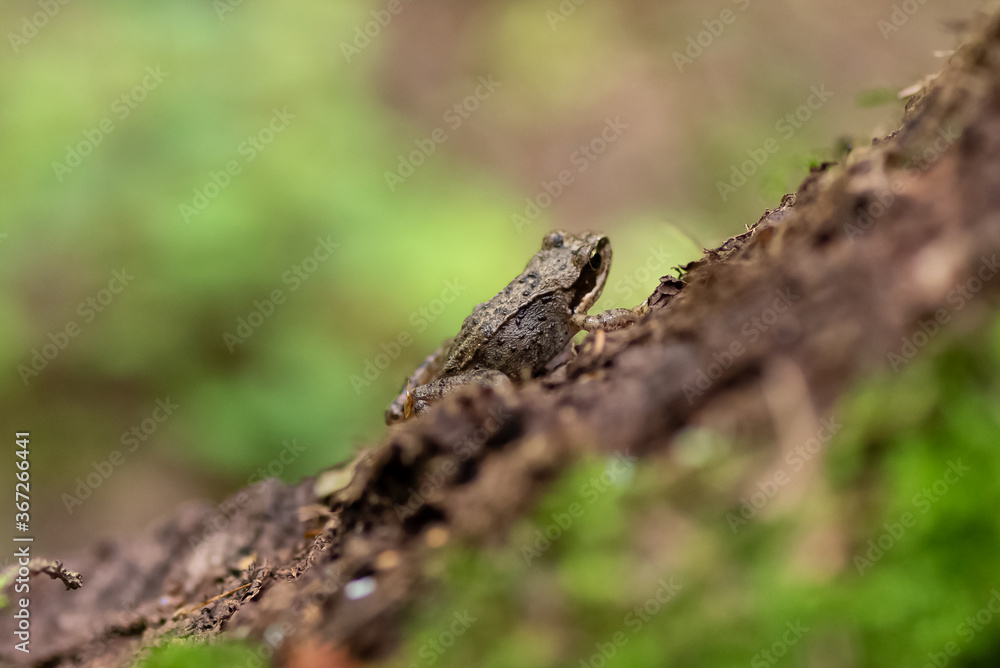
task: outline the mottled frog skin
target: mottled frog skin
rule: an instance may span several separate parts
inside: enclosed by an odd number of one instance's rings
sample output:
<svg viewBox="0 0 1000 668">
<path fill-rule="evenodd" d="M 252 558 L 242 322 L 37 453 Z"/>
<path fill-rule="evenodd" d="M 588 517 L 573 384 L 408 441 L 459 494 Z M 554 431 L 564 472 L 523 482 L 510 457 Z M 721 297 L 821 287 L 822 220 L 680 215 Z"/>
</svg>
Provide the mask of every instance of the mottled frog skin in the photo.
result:
<svg viewBox="0 0 1000 668">
<path fill-rule="evenodd" d="M 566 349 L 579 330 L 616 329 L 636 321 L 637 315 L 633 309 L 615 309 L 593 317 L 585 314 L 600 296 L 606 282 L 612 259 L 611 243 L 606 236 L 594 233 L 576 235 L 558 230 L 545 236 L 541 248 L 529 261 L 524 271 L 488 302 L 479 304 L 465 320 L 459 333 L 426 360 L 408 380 L 406 386 L 386 412 L 387 424 L 425 412 L 432 401 L 460 386 L 471 383 L 495 385 L 539 375 L 553 358 Z"/>
</svg>

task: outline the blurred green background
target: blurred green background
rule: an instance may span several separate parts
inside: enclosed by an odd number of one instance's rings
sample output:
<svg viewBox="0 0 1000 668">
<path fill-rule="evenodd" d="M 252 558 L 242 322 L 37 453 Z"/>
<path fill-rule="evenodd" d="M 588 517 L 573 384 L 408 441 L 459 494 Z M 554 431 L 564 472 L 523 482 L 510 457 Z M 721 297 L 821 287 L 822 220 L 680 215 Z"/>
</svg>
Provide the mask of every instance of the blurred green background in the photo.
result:
<svg viewBox="0 0 1000 668">
<path fill-rule="evenodd" d="M 878 27 L 893 11 L 892 1 L 805 2 L 511 2 L 238 2 L 230 0 L 147 3 L 6 1 L 0 7 L 5 40 L 0 75 L 0 291 L 3 428 L 32 432 L 33 531 L 52 556 L 79 544 L 137 529 L 189 499 L 220 500 L 265 469 L 291 482 L 345 458 L 381 434 L 384 409 L 406 376 L 471 310 L 519 272 L 550 228 L 599 229 L 612 235 L 616 258 L 600 307 L 631 306 L 645 299 L 661 275 L 750 224 L 799 182 L 813 162 L 836 158 L 841 142 L 863 143 L 896 127 L 903 107 L 892 94 L 938 69 L 961 37 L 954 23 L 969 17 L 980 1 L 928 3 L 891 34 Z M 718 185 L 772 137 L 780 147 L 734 192 L 721 197 Z M 794 126 L 778 124 L 823 87 L 833 95 Z M 544 194 L 564 169 L 569 181 L 551 201 Z M 419 163 L 410 176 L 400 162 Z"/>
</svg>

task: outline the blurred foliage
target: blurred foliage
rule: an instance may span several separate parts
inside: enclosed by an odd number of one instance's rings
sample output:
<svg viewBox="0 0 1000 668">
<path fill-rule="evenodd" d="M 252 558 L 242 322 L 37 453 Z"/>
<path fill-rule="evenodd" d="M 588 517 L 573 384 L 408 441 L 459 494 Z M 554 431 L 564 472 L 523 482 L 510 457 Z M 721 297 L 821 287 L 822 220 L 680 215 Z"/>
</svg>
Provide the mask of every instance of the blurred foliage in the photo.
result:
<svg viewBox="0 0 1000 668">
<path fill-rule="evenodd" d="M 0 573 L 0 610 L 4 610 L 8 606 L 10 602 L 5 593 L 8 586 L 13 582 L 16 575 L 16 569 L 13 568 L 9 568 Z"/>
<path fill-rule="evenodd" d="M 696 449 L 709 454 L 693 460 L 689 442 L 669 461 L 637 462 L 634 481 L 593 496 L 586 486 L 607 470 L 607 462 L 587 462 L 566 474 L 525 523 L 512 532 L 509 548 L 492 551 L 450 550 L 440 557 L 442 593 L 419 608 L 405 653 L 393 665 L 487 666 L 770 666 L 995 665 L 1000 652 L 1000 584 L 995 565 L 1000 543 L 1000 518 L 993 510 L 1000 502 L 1000 450 L 995 446 L 1000 427 L 1000 318 L 983 332 L 936 348 L 898 373 L 863 383 L 837 410 L 838 433 L 827 447 L 821 480 L 809 481 L 806 497 L 782 510 L 781 491 L 749 522 L 731 524 L 733 452 L 715 438 L 701 439 Z M 477 620 L 460 634 L 452 621 L 457 613 Z M 575 503 L 585 508 L 571 523 L 565 517 Z"/>
<path fill-rule="evenodd" d="M 805 1 L 776 9 L 756 4 L 682 75 L 672 56 L 717 13 L 695 3 L 586 4 L 553 29 L 543 7 L 529 2 L 410 4 L 384 28 L 369 29 L 384 4 L 361 1 L 264 4 L 225 0 L 135 4 L 112 0 L 52 5 L 56 13 L 43 16 L 34 0 L 11 0 L 0 7 L 10 49 L 0 72 L 0 222 L 0 366 L 0 396 L 10 428 L 32 431 L 39 537 L 55 549 L 141 525 L 194 495 L 216 498 L 241 487 L 261 468 L 290 481 L 349 457 L 355 447 L 381 434 L 383 410 L 411 369 L 457 328 L 475 304 L 490 297 L 523 268 L 545 232 L 556 226 L 601 228 L 615 241 L 615 263 L 600 307 L 633 306 L 649 294 L 659 276 L 697 256 L 701 248 L 743 229 L 802 179 L 811 161 L 825 158 L 834 135 L 867 136 L 872 127 L 898 119 L 899 109 L 857 110 L 849 92 L 863 86 L 908 84 L 933 62 L 926 41 L 950 48 L 930 6 L 891 44 L 865 33 L 879 51 L 845 57 L 832 19 L 872 26 L 885 9 L 856 1 L 858 14 L 812 8 L 824 29 L 811 35 L 784 19 L 789 10 L 808 22 Z M 822 81 L 835 96 L 729 199 L 720 199 L 716 182 L 775 132 L 775 125 Z M 631 128 L 536 220 L 521 230 L 511 222 L 609 118 L 621 114 Z M 487 73 L 503 83 L 403 184 L 390 191 L 385 176 L 443 121 L 442 113 L 467 96 Z M 125 461 L 95 487 L 85 483 L 117 449 Z M 225 338 L 256 319 L 260 323 L 241 344 Z M 179 405 L 166 420 L 155 420 L 158 400 Z M 276 465 L 286 442 L 301 451 L 291 463 Z M 66 500 L 83 486 L 91 493 L 68 513 Z M 118 293 L 108 290 L 116 271 L 132 277 Z M 327 260 L 309 260 L 323 243 L 337 245 Z M 788 26 L 788 36 L 761 44 L 777 25 Z M 267 304 L 277 289 L 285 301 Z M 352 41 L 365 47 L 345 56 Z"/>
</svg>

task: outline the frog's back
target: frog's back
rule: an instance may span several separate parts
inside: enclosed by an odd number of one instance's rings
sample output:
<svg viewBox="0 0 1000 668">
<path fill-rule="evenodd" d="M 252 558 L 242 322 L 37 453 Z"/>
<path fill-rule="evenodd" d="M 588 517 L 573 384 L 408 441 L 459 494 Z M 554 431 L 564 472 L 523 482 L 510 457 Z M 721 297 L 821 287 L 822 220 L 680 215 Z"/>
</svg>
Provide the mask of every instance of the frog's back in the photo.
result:
<svg viewBox="0 0 1000 668">
<path fill-rule="evenodd" d="M 550 360 L 566 348 L 577 330 L 569 324 L 570 309 L 565 294 L 550 293 L 530 302 L 516 316 L 505 321 L 497 330 L 493 338 L 494 345 L 485 348 L 476 358 L 476 362 L 485 368 L 499 370 L 513 379 L 525 372 L 533 376 L 542 372 Z"/>
<path fill-rule="evenodd" d="M 518 377 L 526 369 L 532 374 L 540 373 L 551 358 L 563 350 L 575 332 L 567 326 L 570 310 L 566 296 L 555 291 L 531 294 L 531 298 L 509 301 L 510 292 L 520 287 L 520 277 L 489 302 L 478 305 L 466 319 L 455 341 L 441 375 L 447 376 L 469 371 L 487 369 L 499 371 L 513 378 Z"/>
<path fill-rule="evenodd" d="M 493 302 L 504 293 L 502 292 L 490 301 L 478 304 L 464 321 L 461 330 L 456 336 L 448 352 L 448 358 L 441 371 L 440 376 L 454 375 L 472 369 L 477 350 L 481 347 L 482 342 L 492 340 L 504 317 Z"/>
</svg>

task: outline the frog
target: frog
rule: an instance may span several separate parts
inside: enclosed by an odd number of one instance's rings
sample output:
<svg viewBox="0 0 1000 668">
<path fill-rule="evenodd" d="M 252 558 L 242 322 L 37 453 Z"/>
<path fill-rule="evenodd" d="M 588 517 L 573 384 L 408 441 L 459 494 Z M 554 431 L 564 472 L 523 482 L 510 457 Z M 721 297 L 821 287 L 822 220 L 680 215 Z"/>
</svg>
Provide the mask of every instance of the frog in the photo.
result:
<svg viewBox="0 0 1000 668">
<path fill-rule="evenodd" d="M 543 374 L 551 362 L 572 346 L 572 340 L 579 331 L 616 330 L 632 325 L 642 314 L 640 308 L 617 308 L 593 315 L 587 313 L 601 295 L 606 283 L 612 260 L 611 242 L 606 235 L 594 232 L 574 234 L 558 229 L 545 235 L 540 249 L 528 262 L 523 272 L 487 302 L 478 304 L 464 321 L 459 333 L 427 358 L 407 380 L 402 390 L 386 411 L 386 423 L 390 425 L 427 411 L 433 402 L 465 385 L 508 386 Z"/>
</svg>

